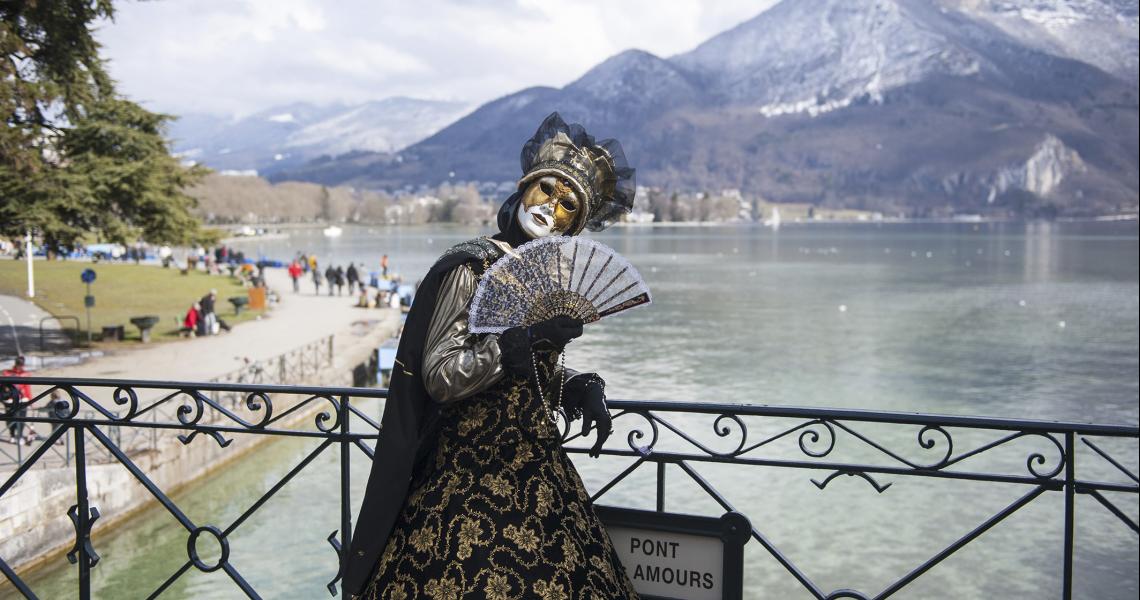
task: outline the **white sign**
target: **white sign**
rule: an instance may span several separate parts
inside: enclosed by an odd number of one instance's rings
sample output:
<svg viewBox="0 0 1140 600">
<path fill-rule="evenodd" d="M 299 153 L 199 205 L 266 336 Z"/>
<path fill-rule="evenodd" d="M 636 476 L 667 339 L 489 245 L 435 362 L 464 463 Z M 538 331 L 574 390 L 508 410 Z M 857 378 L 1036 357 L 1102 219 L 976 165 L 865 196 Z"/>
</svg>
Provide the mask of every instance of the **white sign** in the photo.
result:
<svg viewBox="0 0 1140 600">
<path fill-rule="evenodd" d="M 631 581 L 639 594 L 688 600 L 719 600 L 723 597 L 724 541 L 719 537 L 695 535 L 626 527 L 608 526 L 607 530 Z"/>
</svg>

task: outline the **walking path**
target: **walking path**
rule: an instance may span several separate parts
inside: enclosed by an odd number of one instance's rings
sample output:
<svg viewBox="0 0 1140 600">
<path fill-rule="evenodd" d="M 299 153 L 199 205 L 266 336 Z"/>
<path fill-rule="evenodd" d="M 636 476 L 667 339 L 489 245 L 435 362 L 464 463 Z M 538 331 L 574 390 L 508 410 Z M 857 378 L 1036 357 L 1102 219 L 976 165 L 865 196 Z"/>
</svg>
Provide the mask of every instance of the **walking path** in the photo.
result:
<svg viewBox="0 0 1140 600">
<path fill-rule="evenodd" d="M 298 384 L 348 386 L 354 381 L 353 367 L 363 364 L 384 339 L 398 331 L 399 319 L 395 309 L 357 309 L 351 296 L 332 297 L 292 292 L 292 284 L 283 269 L 266 270 L 267 284 L 282 294 L 281 302 L 262 319 L 237 325 L 228 334 L 151 344 L 131 342 L 107 346 L 115 349 L 78 365 L 37 370 L 31 374 L 41 376 L 179 381 L 203 381 L 229 373 L 243 366 L 237 356 L 262 361 L 334 334 L 333 366 L 307 373 Z M 75 500 L 69 445 L 47 450 L 5 495 L 0 520 L 0 551 L 11 567 L 22 572 L 67 550 L 75 542 L 72 524 L 54 517 L 65 514 Z M 274 436 L 232 436 L 225 447 L 206 439 L 187 444 L 174 439 L 175 429 L 140 438 L 129 426 L 123 437 L 117 437 L 115 444 L 129 455 L 129 460 L 159 488 L 166 491 L 185 485 L 269 442 Z M 133 482 L 132 473 L 120 466 L 88 436 L 85 446 L 89 457 L 108 456 L 106 463 L 88 457 L 85 472 L 90 505 L 98 507 L 104 516 L 96 527 L 113 528 L 138 508 L 154 501 L 149 491 Z M 0 481 L 6 480 L 19 461 L 37 449 L 3 443 L 0 448 Z M 273 427 L 287 428 L 304 421 L 311 428 L 315 411 L 329 408 L 319 401 L 294 412 Z M 279 415 L 290 414 L 289 402 L 305 402 L 305 397 L 286 394 L 273 397 Z M 138 397 L 144 402 L 165 392 L 149 388 Z M 236 413 L 249 415 L 245 408 L 230 406 Z M 211 410 L 203 423 L 220 415 Z M 0 577 L 0 598 L 7 592 Z"/>
<path fill-rule="evenodd" d="M 39 328 L 41 320 L 52 316 L 28 300 L 14 296 L 0 295 L 0 360 L 39 349 Z M 44 322 L 45 336 L 45 344 L 49 350 L 58 346 L 62 342 L 65 346 L 68 341 L 61 334 L 58 321 L 52 320 Z"/>
<path fill-rule="evenodd" d="M 365 335 L 380 321 L 392 318 L 391 309 L 363 309 L 354 307 L 355 299 L 349 296 L 330 297 L 326 295 L 317 296 L 310 292 L 293 293 L 291 282 L 283 269 L 266 269 L 266 278 L 269 286 L 281 294 L 281 302 L 262 319 L 237 325 L 231 332 L 213 336 L 145 345 L 135 342 L 126 342 L 104 356 L 91 359 L 79 365 L 45 369 L 33 374 L 46 376 L 168 380 L 173 381 L 202 381 L 234 371 L 242 366 L 241 357 L 257 360 L 266 359 L 333 334 L 338 336 L 337 347 L 348 341 L 346 337 Z"/>
</svg>

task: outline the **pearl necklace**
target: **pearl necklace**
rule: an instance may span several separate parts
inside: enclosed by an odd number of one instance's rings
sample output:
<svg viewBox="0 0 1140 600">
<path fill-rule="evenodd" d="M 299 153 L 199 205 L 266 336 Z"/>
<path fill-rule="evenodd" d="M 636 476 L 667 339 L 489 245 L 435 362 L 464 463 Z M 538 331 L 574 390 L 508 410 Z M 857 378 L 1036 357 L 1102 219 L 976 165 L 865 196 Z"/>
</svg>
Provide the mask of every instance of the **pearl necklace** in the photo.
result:
<svg viewBox="0 0 1140 600">
<path fill-rule="evenodd" d="M 548 417 L 553 424 L 557 425 L 557 413 L 554 407 L 547 401 L 546 396 L 542 387 L 539 374 L 537 367 L 537 359 L 532 348 L 531 355 L 536 387 Z M 565 353 L 563 349 L 559 356 L 561 376 L 561 381 L 559 387 L 559 393 L 557 406 L 562 406 L 563 393 L 566 377 L 566 373 L 564 365 L 565 361 Z"/>
</svg>

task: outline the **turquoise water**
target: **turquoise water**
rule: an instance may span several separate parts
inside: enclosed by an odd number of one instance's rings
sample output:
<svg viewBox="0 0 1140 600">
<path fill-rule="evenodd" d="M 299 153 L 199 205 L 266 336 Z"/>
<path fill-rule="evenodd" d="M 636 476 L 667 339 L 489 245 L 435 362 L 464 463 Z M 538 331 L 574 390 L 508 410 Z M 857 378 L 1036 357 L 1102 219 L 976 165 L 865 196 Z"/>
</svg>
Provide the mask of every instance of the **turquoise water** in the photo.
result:
<svg viewBox="0 0 1140 600">
<path fill-rule="evenodd" d="M 1138 419 L 1140 277 L 1137 222 L 1108 223 L 954 224 L 787 224 L 779 232 L 753 227 L 623 228 L 597 235 L 637 265 L 654 293 L 654 305 L 592 326 L 568 349 L 567 366 L 602 373 L 612 398 L 833 407 L 1136 424 Z M 873 595 L 1028 490 L 1012 485 L 881 477 L 893 486 L 881 495 L 856 478 L 839 478 L 821 492 L 809 480 L 828 473 L 767 468 L 729 469 L 704 466 L 698 469 L 825 591 L 848 586 Z M 266 598 L 320 598 L 336 571 L 335 554 L 324 538 L 339 527 L 339 464 L 336 449 L 327 450 L 233 535 L 230 561 Z M 896 598 L 1054 598 L 1061 579 L 1061 496 L 1047 493 L 901 591 Z M 243 242 L 246 251 L 286 259 L 298 250 L 316 253 L 323 263 L 363 262 L 373 267 L 386 252 L 395 270 L 414 282 L 446 247 L 483 232 L 462 228 L 400 229 L 347 227 L 342 238 L 325 239 L 318 230 L 295 231 L 290 239 Z M 166 512 L 153 509 L 115 531 L 96 533 L 95 546 L 104 559 L 94 571 L 96 598 L 143 598 L 186 561 L 186 535 Z M 1136 536 L 1087 496 L 1078 499 L 1077 598 L 1135 598 L 1138 585 Z M 314 442 L 282 441 L 175 498 L 192 519 L 224 527 L 312 449 Z M 796 598 L 808 595 L 755 541 L 746 551 L 746 598 Z M 243 597 L 226 574 L 189 571 L 164 598 Z M 670 469 L 667 510 L 719 514 L 701 491 Z M 73 597 L 75 569 L 62 562 L 33 576 L 33 588 L 44 598 Z M 914 429 L 863 427 L 862 432 L 918 461 L 942 454 L 917 447 Z M 608 503 L 652 507 L 652 479 L 649 471 L 636 473 L 602 499 Z M 1025 440 L 1006 452 L 979 457 L 969 468 L 1006 468 L 1023 475 L 1026 455 L 1049 447 Z M 620 459 L 575 459 L 589 488 L 596 489 L 629 463 Z M 713 435 L 711 418 L 672 419 L 719 449 L 736 445 Z M 1090 453 L 1080 453 L 1077 464 L 1083 477 L 1119 480 Z M 830 460 L 853 461 L 870 457 L 849 439 L 839 439 Z M 1108 443 L 1122 462 L 1137 470 L 1136 445 Z M 354 511 L 368 470 L 354 451 Z M 791 439 L 764 456 L 804 459 Z M 956 434 L 955 451 L 985 440 Z M 755 421 L 750 440 L 780 424 Z M 1114 498 L 1137 519 L 1135 496 Z M 635 421 L 628 417 L 611 442 L 619 444 Z"/>
</svg>

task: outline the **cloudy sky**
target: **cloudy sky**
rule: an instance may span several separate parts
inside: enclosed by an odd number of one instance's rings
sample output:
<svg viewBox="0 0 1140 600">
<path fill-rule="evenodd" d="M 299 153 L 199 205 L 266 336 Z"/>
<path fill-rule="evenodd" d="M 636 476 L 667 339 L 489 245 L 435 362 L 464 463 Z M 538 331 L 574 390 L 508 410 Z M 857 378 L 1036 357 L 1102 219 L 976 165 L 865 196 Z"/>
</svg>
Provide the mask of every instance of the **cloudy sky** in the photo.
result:
<svg viewBox="0 0 1140 600">
<path fill-rule="evenodd" d="M 704 40 L 762 12 L 777 0 L 594 0 L 556 1 L 520 0 L 163 0 L 116 3 L 116 21 L 101 24 L 98 36 L 122 92 L 154 110 L 177 114 L 202 113 L 239 116 L 299 100 L 321 104 L 340 101 L 351 103 L 397 95 L 480 103 L 533 85 L 564 86 L 607 57 L 634 47 L 665 57 L 690 50 Z"/>
</svg>

